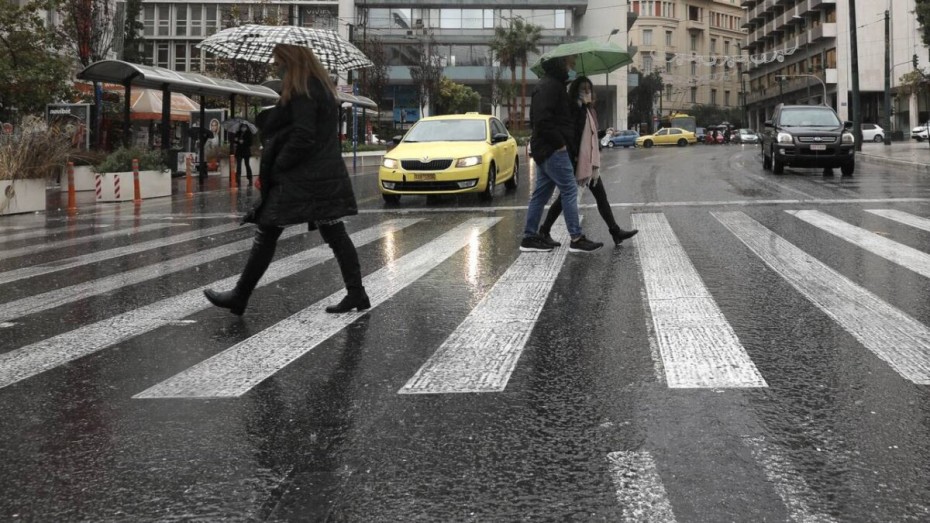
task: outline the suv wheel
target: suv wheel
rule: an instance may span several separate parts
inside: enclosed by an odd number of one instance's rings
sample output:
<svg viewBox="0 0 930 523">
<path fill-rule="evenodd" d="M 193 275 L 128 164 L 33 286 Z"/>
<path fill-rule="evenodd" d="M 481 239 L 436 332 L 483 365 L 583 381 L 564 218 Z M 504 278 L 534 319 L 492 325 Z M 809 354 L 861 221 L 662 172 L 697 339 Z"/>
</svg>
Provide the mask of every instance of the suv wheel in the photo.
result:
<svg viewBox="0 0 930 523">
<path fill-rule="evenodd" d="M 772 148 L 771 152 L 772 154 L 771 162 L 772 166 L 772 170 L 774 174 L 782 174 L 784 171 L 784 164 L 781 160 L 780 162 L 775 154 L 774 146 Z"/>
<path fill-rule="evenodd" d="M 877 133 L 873 139 L 874 142 L 878 143 L 883 142 L 884 139 L 882 135 L 878 134 Z"/>
<path fill-rule="evenodd" d="M 852 160 L 841 166 L 841 171 L 843 176 L 853 176 L 855 167 L 855 162 Z"/>
<path fill-rule="evenodd" d="M 771 160 L 766 156 L 764 146 L 759 149 L 761 150 L 762 160 L 762 166 L 764 170 L 770 170 L 771 168 Z"/>
<path fill-rule="evenodd" d="M 688 145 L 688 143 L 686 139 L 683 138 L 678 140 L 677 145 L 680 147 L 684 147 Z"/>
</svg>

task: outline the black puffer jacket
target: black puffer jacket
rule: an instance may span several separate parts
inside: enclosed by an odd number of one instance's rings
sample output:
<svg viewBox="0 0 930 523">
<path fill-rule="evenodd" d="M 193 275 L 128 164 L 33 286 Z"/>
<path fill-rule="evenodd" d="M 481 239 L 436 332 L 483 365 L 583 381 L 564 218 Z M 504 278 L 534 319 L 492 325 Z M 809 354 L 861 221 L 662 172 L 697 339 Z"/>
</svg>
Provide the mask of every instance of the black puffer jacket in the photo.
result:
<svg viewBox="0 0 930 523">
<path fill-rule="evenodd" d="M 557 60 L 548 60 L 542 63 L 545 74 L 534 90 L 532 96 L 530 115 L 532 134 L 530 144 L 532 156 L 537 164 L 542 163 L 563 146 L 567 146 L 571 158 L 577 157 L 577 145 L 575 141 L 575 127 L 572 108 L 565 85 L 568 76 Z"/>
<path fill-rule="evenodd" d="M 280 226 L 338 218 L 357 214 L 357 206 L 348 172 L 342 157 L 338 134 L 338 105 L 331 93 L 317 79 L 310 79 L 309 84 L 310 96 L 295 96 L 289 103 L 276 106 L 263 112 L 257 119 L 260 128 L 263 146 L 260 175 L 262 200 L 250 220 L 262 225 Z"/>
</svg>

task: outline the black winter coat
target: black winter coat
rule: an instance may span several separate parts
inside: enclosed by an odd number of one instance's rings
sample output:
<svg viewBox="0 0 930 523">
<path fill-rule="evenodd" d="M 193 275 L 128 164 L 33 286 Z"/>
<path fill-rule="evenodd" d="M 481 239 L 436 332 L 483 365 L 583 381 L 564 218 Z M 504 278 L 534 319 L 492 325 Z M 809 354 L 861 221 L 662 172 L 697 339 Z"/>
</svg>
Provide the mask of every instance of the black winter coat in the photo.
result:
<svg viewBox="0 0 930 523">
<path fill-rule="evenodd" d="M 331 93 L 317 79 L 310 79 L 309 84 L 310 96 L 295 96 L 288 104 L 278 105 L 261 113 L 257 119 L 261 134 L 263 147 L 260 172 L 262 202 L 247 219 L 262 225 L 280 226 L 338 218 L 358 214 L 357 205 L 348 172 L 342 157 L 338 133 L 338 105 Z"/>
<path fill-rule="evenodd" d="M 575 126 L 572 111 L 572 104 L 569 100 L 564 81 L 569 77 L 564 71 L 552 70 L 546 66 L 554 61 L 543 62 L 545 73 L 532 95 L 530 115 L 532 130 L 530 144 L 532 157 L 538 164 L 543 162 L 562 146 L 567 146 L 571 158 L 577 157 L 577 145 L 575 141 Z"/>
</svg>

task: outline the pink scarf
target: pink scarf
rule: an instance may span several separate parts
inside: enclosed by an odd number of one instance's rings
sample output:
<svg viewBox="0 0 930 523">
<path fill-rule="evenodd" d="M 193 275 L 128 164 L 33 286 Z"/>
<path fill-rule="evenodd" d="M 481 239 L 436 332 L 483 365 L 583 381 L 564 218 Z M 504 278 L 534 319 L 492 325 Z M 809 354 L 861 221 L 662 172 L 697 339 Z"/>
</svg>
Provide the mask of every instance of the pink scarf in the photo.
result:
<svg viewBox="0 0 930 523">
<path fill-rule="evenodd" d="M 578 185 L 585 185 L 591 181 L 597 180 L 599 173 L 600 159 L 599 146 L 597 134 L 597 121 L 593 108 L 589 107 L 586 111 L 586 120 L 582 134 L 575 174 Z"/>
</svg>

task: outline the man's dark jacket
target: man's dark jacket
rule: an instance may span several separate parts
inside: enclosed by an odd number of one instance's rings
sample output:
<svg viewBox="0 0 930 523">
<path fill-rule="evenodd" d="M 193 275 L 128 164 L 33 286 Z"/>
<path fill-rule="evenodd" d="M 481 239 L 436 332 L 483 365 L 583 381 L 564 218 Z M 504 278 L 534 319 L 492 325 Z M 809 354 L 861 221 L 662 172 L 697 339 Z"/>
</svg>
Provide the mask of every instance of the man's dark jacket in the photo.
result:
<svg viewBox="0 0 930 523">
<path fill-rule="evenodd" d="M 537 164 L 542 163 L 563 146 L 567 146 L 570 157 L 577 157 L 577 145 L 575 141 L 575 128 L 572 108 L 565 86 L 568 75 L 558 60 L 548 60 L 542 63 L 544 76 L 534 90 L 532 95 L 530 115 L 532 130 L 530 145 L 532 157 Z"/>
<path fill-rule="evenodd" d="M 262 201 L 248 220 L 259 224 L 280 226 L 338 218 L 359 213 L 348 172 L 342 157 L 338 134 L 338 105 L 331 92 L 318 80 L 311 78 L 308 83 L 310 96 L 298 95 L 285 104 L 276 106 L 261 113 L 257 119 L 260 129 L 263 147 L 260 174 Z"/>
<path fill-rule="evenodd" d="M 247 128 L 244 130 L 239 130 L 235 136 L 236 140 L 234 152 L 235 155 L 240 158 L 249 158 L 251 155 L 251 150 L 253 138 L 252 132 Z"/>
</svg>

